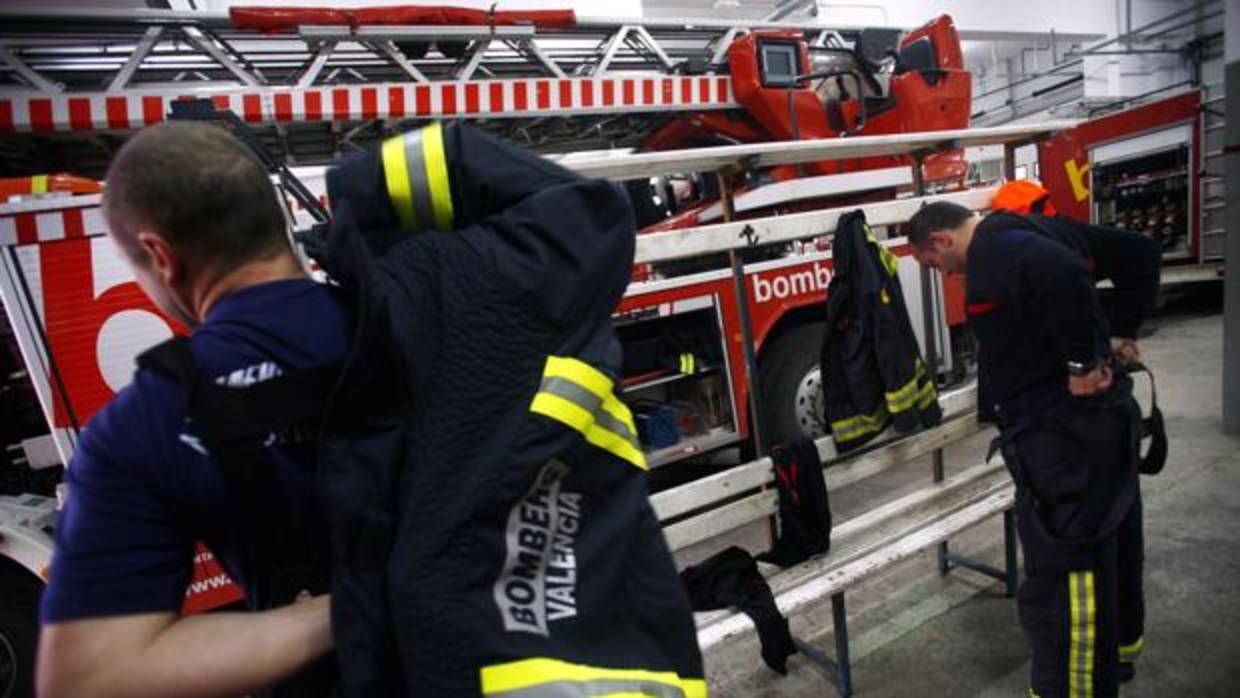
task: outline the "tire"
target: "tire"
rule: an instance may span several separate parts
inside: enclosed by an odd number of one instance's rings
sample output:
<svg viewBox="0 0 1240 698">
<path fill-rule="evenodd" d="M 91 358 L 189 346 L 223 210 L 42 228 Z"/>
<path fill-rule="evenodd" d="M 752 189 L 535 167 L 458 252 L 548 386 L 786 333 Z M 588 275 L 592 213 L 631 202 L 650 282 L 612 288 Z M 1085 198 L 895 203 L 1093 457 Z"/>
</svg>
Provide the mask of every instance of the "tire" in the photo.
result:
<svg viewBox="0 0 1240 698">
<path fill-rule="evenodd" d="M 805 437 L 817 438 L 826 434 L 826 426 L 823 418 L 820 355 L 825 325 L 819 321 L 800 325 L 777 337 L 774 344 L 764 349 L 759 368 L 762 396 L 760 407 L 761 424 L 767 439 L 767 447 Z"/>
<path fill-rule="evenodd" d="M 41 587 L 34 577 L 22 570 L 0 568 L 0 653 L 0 698 L 30 698 L 33 694 L 33 681 L 38 633 L 37 611 Z"/>
</svg>

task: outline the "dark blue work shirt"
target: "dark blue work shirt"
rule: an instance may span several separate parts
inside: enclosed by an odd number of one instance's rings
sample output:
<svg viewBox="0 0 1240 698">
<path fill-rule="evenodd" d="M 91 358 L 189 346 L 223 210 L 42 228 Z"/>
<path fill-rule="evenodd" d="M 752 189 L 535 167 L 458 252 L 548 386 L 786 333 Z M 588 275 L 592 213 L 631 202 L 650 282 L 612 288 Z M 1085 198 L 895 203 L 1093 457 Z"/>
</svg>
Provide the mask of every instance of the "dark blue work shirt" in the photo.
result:
<svg viewBox="0 0 1240 698">
<path fill-rule="evenodd" d="M 56 532 L 56 549 L 42 605 L 42 622 L 179 610 L 191 575 L 195 540 L 215 540 L 214 553 L 245 587 L 245 570 L 239 568 L 240 542 L 229 539 L 241 516 L 236 494 L 229 489 L 217 467 L 209 460 L 188 423 L 181 388 L 161 373 L 140 369 L 133 381 L 90 421 L 68 468 L 69 495 Z M 308 279 L 271 282 L 245 288 L 219 299 L 190 340 L 201 377 L 241 387 L 289 371 L 341 362 L 349 346 L 349 323 L 344 307 L 331 289 Z M 313 466 L 281 452 L 276 456 L 277 475 L 301 521 L 319 521 Z M 321 531 L 307 531 L 307 537 L 317 537 Z"/>
</svg>

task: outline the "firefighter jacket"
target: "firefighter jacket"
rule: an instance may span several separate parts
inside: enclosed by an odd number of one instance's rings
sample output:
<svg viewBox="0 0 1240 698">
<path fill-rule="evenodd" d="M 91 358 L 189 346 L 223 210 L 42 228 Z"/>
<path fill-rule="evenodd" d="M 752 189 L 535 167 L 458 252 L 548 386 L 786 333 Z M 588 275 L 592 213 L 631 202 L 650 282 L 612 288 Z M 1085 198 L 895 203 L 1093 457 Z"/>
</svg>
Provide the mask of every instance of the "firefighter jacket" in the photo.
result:
<svg viewBox="0 0 1240 698">
<path fill-rule="evenodd" d="M 898 276 L 898 259 L 875 239 L 860 210 L 842 216 L 833 238 L 833 276 L 827 288 L 827 325 L 821 352 L 825 413 L 838 451 L 844 452 L 864 444 L 892 424 L 901 433 L 936 424 L 941 420 L 936 388 L 923 363 L 905 304 Z"/>
<path fill-rule="evenodd" d="M 332 619 L 344 696 L 485 696 L 706 695 L 691 609 L 648 496 L 645 462 L 629 410 L 616 396 L 620 349 L 609 320 L 630 276 L 635 239 L 632 214 L 625 195 L 608 182 L 588 180 L 464 125 L 433 125 L 386 140 L 380 148 L 348 157 L 327 174 L 333 220 L 308 241 L 311 253 L 357 308 L 355 345 L 326 414 L 319 456 L 332 540 Z"/>
<path fill-rule="evenodd" d="M 1064 216 L 1017 215 L 997 210 L 978 223 L 967 254 L 966 310 L 971 327 L 979 341 L 979 412 L 987 418 L 996 406 L 1037 391 L 1056 399 L 1066 392 L 1068 360 L 1087 364 L 1109 355 L 1109 336 L 1136 337 L 1142 321 L 1155 304 L 1159 284 L 1161 249 L 1153 240 L 1127 231 L 1086 224 Z M 1103 312 L 1094 289 L 1096 281 L 1106 278 L 1115 283 L 1108 314 Z"/>
</svg>

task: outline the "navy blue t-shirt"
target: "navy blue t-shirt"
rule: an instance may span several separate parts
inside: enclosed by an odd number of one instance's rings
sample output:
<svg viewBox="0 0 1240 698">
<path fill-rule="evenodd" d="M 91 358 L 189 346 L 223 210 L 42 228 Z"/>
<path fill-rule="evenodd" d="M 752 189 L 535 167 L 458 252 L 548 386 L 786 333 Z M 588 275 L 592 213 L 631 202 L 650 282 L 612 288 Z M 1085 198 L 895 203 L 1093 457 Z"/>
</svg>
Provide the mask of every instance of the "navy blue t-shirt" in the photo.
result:
<svg viewBox="0 0 1240 698">
<path fill-rule="evenodd" d="M 186 416 L 181 388 L 161 373 L 140 369 L 131 383 L 94 417 L 84 431 L 68 469 L 69 495 L 56 531 L 56 549 L 42 605 L 42 622 L 179 610 L 191 575 L 195 540 L 216 540 L 214 553 L 245 587 L 245 570 L 239 569 L 240 547 L 229 536 L 241 517 L 236 498 L 194 435 Z M 330 288 L 305 278 L 266 283 L 241 289 L 219 300 L 190 339 L 196 365 L 204 378 L 229 385 L 243 386 L 294 370 L 341 362 L 350 344 L 347 311 Z M 281 452 L 274 460 L 289 503 L 304 521 L 319 521 L 313 465 Z M 320 536 L 323 531 L 306 531 L 307 538 Z"/>
</svg>

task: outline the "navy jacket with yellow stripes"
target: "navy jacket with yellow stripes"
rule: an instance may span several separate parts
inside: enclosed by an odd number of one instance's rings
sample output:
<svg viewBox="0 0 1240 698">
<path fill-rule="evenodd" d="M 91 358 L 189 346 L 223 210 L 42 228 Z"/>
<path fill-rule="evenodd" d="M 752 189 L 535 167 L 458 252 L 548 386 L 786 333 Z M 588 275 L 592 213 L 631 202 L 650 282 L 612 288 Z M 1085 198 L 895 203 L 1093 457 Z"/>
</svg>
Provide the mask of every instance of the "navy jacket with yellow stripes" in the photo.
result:
<svg viewBox="0 0 1240 698">
<path fill-rule="evenodd" d="M 898 259 L 874 237 L 861 210 L 842 215 L 833 239 L 833 275 L 827 290 L 827 324 L 821 355 L 824 395 L 824 410 L 838 451 L 844 452 L 864 444 L 891 425 L 900 433 L 940 423 L 941 417 L 936 388 L 923 363 L 904 300 L 898 276 Z"/>
<path fill-rule="evenodd" d="M 433 124 L 341 161 L 327 176 L 334 220 L 311 239 L 312 254 L 357 308 L 356 343 L 326 416 L 320 459 L 332 539 L 332 616 L 344 696 L 591 696 L 598 695 L 703 696 L 706 692 L 692 615 L 656 516 L 649 504 L 644 460 L 629 411 L 616 395 L 620 350 L 609 319 L 629 279 L 635 240 L 633 217 L 625 195 L 609 182 L 588 180 L 467 126 Z"/>
</svg>

